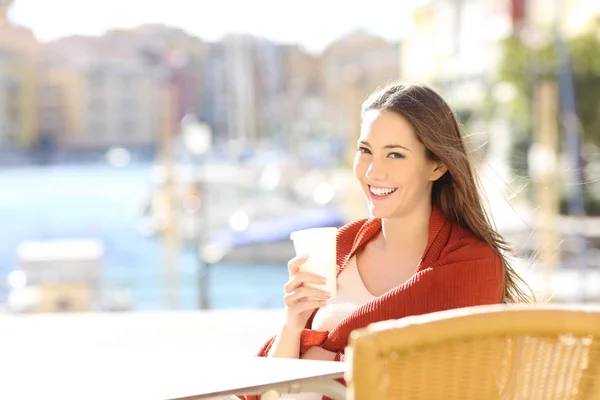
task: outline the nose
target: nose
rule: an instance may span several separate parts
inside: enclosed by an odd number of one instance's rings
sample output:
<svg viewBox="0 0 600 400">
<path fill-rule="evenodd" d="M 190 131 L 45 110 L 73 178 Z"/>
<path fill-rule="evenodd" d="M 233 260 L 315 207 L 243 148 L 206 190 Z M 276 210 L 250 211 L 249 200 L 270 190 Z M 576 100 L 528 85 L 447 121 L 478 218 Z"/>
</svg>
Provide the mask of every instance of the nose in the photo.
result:
<svg viewBox="0 0 600 400">
<path fill-rule="evenodd" d="M 387 173 L 386 168 L 383 161 L 377 159 L 373 157 L 367 171 L 366 175 L 369 180 L 374 181 L 384 181 L 387 177 Z"/>
</svg>

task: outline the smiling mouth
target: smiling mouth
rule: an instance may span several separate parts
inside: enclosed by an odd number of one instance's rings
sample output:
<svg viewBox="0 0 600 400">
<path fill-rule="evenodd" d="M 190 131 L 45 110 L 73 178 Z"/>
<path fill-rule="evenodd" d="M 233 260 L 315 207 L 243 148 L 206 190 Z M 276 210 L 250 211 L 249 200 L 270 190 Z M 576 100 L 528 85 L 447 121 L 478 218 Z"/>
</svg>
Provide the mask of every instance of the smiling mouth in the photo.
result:
<svg viewBox="0 0 600 400">
<path fill-rule="evenodd" d="M 398 188 L 384 187 L 377 187 L 369 186 L 369 191 L 373 196 L 378 197 L 385 197 L 395 192 Z"/>
</svg>

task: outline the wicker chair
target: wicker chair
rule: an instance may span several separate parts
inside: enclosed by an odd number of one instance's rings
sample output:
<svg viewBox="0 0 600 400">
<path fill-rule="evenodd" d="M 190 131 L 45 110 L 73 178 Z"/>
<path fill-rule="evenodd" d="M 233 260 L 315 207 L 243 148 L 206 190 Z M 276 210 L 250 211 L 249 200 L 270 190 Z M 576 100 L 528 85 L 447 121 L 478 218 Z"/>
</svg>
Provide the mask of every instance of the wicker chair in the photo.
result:
<svg viewBox="0 0 600 400">
<path fill-rule="evenodd" d="M 377 323 L 352 333 L 347 353 L 350 366 L 346 378 L 348 389 L 348 399 L 457 400 L 515 399 L 540 400 L 600 400 L 600 307 L 517 306 L 499 305 L 465 308 Z"/>
</svg>

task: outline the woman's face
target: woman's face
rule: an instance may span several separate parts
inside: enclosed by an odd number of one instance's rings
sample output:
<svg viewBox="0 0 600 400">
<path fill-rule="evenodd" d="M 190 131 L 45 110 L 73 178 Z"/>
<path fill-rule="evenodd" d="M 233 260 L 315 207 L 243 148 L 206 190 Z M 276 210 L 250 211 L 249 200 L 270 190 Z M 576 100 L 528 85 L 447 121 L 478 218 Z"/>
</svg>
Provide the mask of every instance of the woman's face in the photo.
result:
<svg viewBox="0 0 600 400">
<path fill-rule="evenodd" d="M 365 113 L 354 164 L 354 173 L 367 199 L 371 215 L 380 218 L 392 218 L 403 217 L 415 209 L 430 201 L 433 182 L 443 175 L 446 169 L 440 162 L 429 160 L 426 155 L 426 148 L 418 139 L 413 126 L 401 115 L 391 111 L 370 110 Z"/>
</svg>

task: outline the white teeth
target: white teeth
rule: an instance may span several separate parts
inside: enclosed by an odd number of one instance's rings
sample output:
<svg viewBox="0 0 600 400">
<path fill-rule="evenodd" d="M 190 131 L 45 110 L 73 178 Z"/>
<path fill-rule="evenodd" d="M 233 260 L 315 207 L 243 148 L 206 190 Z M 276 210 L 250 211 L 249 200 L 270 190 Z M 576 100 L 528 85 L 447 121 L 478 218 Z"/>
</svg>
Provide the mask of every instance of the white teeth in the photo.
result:
<svg viewBox="0 0 600 400">
<path fill-rule="evenodd" d="M 397 190 L 397 188 L 377 188 L 370 186 L 369 188 L 371 193 L 377 196 L 385 196 Z"/>
</svg>

